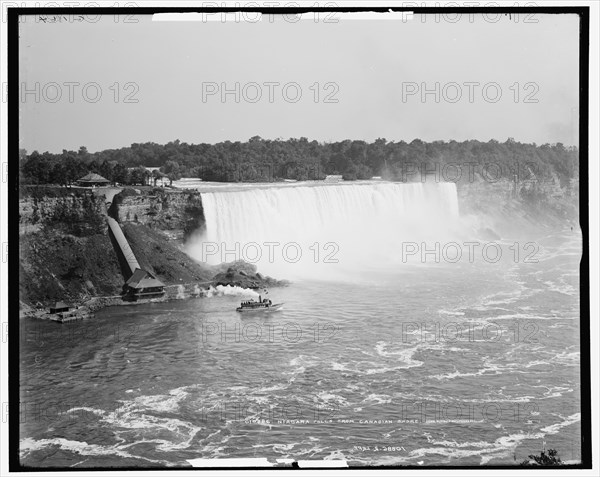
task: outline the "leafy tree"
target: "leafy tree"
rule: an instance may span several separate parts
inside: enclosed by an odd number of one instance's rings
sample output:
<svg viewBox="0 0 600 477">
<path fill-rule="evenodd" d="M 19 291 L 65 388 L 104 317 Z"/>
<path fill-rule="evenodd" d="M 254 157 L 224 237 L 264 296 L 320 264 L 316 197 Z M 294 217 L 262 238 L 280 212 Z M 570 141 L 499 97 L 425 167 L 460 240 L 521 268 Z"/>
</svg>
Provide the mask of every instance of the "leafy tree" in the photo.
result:
<svg viewBox="0 0 600 477">
<path fill-rule="evenodd" d="M 182 176 L 180 167 L 178 161 L 168 160 L 165 164 L 161 169 L 161 170 L 168 178 L 170 182 L 170 185 L 172 185 L 172 181 L 180 179 Z"/>
<path fill-rule="evenodd" d="M 115 161 L 116 163 L 113 168 L 113 180 L 115 183 L 126 184 L 130 183 L 130 177 L 129 170 L 122 164 Z"/>
<path fill-rule="evenodd" d="M 36 151 L 34 151 L 28 159 L 24 163 L 22 167 L 22 173 L 24 177 L 32 183 L 37 184 L 45 184 L 50 183 L 50 176 L 51 166 L 50 162 Z"/>
<path fill-rule="evenodd" d="M 184 177 L 199 177 L 207 181 L 269 181 L 287 179 L 307 180 L 320 179 L 329 174 L 341 174 L 347 180 L 367 179 L 375 175 L 391 180 L 417 180 L 418 174 L 406 175 L 407 170 L 424 164 L 428 170 L 448 164 L 499 164 L 503 170 L 503 177 L 512 177 L 512 171 L 524 170 L 533 178 L 545 180 L 556 178 L 560 181 L 560 186 L 572 188 L 573 180 L 578 180 L 579 156 L 578 148 L 566 147 L 562 143 L 540 145 L 519 143 L 511 139 L 501 143 L 497 141 L 435 141 L 427 143 L 421 140 L 390 142 L 381 137 L 371 143 L 358 140 L 348 140 L 326 143 L 301 138 L 267 140 L 255 135 L 246 142 L 225 141 L 217 144 L 189 144 L 176 140 L 163 145 L 152 143 L 135 143 L 128 147 L 91 153 L 83 146 L 77 151 L 64 150 L 59 154 L 20 151 L 19 161 L 21 182 L 28 184 L 70 184 L 89 172 L 96 172 L 113 181 L 122 184 L 145 184 L 148 176 L 156 183 L 157 177 L 139 166 L 156 167 L 172 181 Z M 531 202 L 542 200 L 543 192 L 525 187 L 523 198 Z M 461 180 L 472 180 L 465 172 Z"/>
<path fill-rule="evenodd" d="M 148 172 L 144 167 L 140 166 L 135 168 L 130 171 L 128 183 L 132 185 L 145 185 Z"/>
<path fill-rule="evenodd" d="M 151 175 L 152 177 L 153 182 L 153 186 L 156 187 L 158 179 L 165 176 L 163 173 L 158 170 L 153 170 Z"/>
<path fill-rule="evenodd" d="M 543 449 L 539 455 L 529 455 L 529 460 L 524 460 L 521 464 L 521 466 L 530 466 L 534 465 L 543 466 L 557 466 L 564 465 L 560 458 L 557 457 L 557 451 L 554 449 L 548 449 L 547 454 Z M 534 461 L 535 463 L 530 462 Z"/>
</svg>

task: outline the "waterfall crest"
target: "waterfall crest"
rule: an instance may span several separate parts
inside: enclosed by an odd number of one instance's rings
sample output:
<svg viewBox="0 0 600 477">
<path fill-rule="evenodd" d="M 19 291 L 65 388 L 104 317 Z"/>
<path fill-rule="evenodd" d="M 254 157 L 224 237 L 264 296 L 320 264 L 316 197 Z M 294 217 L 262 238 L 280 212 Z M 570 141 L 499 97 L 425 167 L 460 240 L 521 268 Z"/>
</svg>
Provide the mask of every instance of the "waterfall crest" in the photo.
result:
<svg viewBox="0 0 600 477">
<path fill-rule="evenodd" d="M 261 272 L 276 274 L 281 278 L 290 278 L 335 270 L 345 271 L 383 260 L 392 261 L 402 241 L 433 240 L 444 236 L 456 224 L 459 214 L 456 187 L 455 183 L 439 183 L 433 184 L 413 183 L 366 182 L 362 183 L 327 185 L 323 184 L 256 188 L 245 190 L 208 192 L 201 194 L 206 222 L 205 232 L 188 243 L 188 253 L 198 259 L 212 264 L 241 259 L 255 263 Z"/>
</svg>

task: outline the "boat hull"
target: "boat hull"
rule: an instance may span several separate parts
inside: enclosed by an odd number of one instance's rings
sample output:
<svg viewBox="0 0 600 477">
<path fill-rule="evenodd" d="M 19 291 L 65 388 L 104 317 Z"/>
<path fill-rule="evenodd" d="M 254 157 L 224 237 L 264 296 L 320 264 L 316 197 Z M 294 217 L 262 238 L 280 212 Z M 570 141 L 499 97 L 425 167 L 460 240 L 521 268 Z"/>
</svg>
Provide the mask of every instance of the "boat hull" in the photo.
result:
<svg viewBox="0 0 600 477">
<path fill-rule="evenodd" d="M 269 312 L 277 311 L 281 309 L 283 305 L 283 303 L 279 303 L 281 304 L 275 304 L 268 307 L 258 307 L 254 308 L 248 307 L 238 307 L 235 311 L 246 313 Z"/>
</svg>

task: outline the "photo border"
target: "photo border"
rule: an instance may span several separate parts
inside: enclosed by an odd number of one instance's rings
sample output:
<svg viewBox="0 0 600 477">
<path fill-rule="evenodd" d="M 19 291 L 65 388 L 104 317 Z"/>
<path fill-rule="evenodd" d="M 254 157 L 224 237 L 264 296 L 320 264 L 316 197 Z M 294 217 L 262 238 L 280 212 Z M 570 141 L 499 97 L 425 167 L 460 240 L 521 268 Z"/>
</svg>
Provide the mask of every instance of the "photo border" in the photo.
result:
<svg viewBox="0 0 600 477">
<path fill-rule="evenodd" d="M 591 363 L 589 237 L 589 69 L 590 6 L 552 7 L 548 6 L 524 7 L 377 7 L 370 5 L 366 6 L 306 7 L 201 7 L 111 7 L 7 8 L 8 82 L 8 239 L 10 244 L 19 244 L 19 171 L 18 167 L 19 147 L 19 15 L 46 15 L 79 14 L 112 15 L 116 14 L 147 15 L 158 13 L 226 13 L 241 12 L 271 14 L 342 13 L 369 13 L 410 12 L 417 14 L 524 14 L 528 13 L 547 14 L 577 14 L 580 21 L 579 50 L 579 220 L 581 228 L 583 248 L 580 265 L 580 300 L 581 450 L 581 464 L 546 467 L 535 466 L 528 468 L 511 465 L 482 465 L 478 466 L 450 465 L 415 466 L 411 465 L 351 466 L 346 470 L 497 470 L 506 469 L 515 471 L 575 469 L 592 469 Z M 19 443 L 20 431 L 19 406 L 9 405 L 9 472 L 39 472 L 158 471 L 209 471 L 213 470 L 242 471 L 280 471 L 299 470 L 286 467 L 188 467 L 96 467 L 90 468 L 52 467 L 44 468 L 22 466 L 19 460 Z M 19 329 L 19 253 L 11 253 L 8 262 L 8 325 L 11 330 Z M 9 375 L 9 403 L 18 403 L 20 399 L 20 334 L 12 332 L 8 335 Z M 332 470 L 331 467 L 312 467 L 304 470 Z"/>
</svg>

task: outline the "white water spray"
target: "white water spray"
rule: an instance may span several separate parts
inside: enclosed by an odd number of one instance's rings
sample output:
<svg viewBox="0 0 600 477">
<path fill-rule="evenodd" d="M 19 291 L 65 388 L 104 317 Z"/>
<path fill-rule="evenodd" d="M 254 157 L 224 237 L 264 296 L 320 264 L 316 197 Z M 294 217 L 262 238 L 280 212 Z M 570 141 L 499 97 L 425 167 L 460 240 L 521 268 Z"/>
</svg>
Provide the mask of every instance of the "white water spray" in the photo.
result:
<svg viewBox="0 0 600 477">
<path fill-rule="evenodd" d="M 324 185 L 307 184 L 291 187 L 258 187 L 254 189 L 203 193 L 202 197 L 206 223 L 206 232 L 196 237 L 188 245 L 188 253 L 198 259 L 213 264 L 240 259 L 256 264 L 259 271 L 283 278 L 311 277 L 318 278 L 360 271 L 374 264 L 391 263 L 397 258 L 403 241 L 437 240 L 447 236 L 458 220 L 458 203 L 455 183 L 422 184 L 414 183 L 363 182 L 350 184 Z"/>
</svg>

